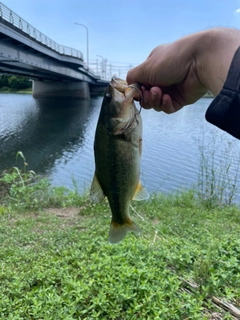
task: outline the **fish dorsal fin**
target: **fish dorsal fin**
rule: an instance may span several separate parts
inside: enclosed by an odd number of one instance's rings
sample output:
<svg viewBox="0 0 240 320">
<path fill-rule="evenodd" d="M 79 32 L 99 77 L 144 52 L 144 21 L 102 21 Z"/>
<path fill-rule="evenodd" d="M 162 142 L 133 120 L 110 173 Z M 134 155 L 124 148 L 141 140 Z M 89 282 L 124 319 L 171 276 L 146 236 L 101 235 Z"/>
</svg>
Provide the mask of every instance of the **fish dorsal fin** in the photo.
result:
<svg viewBox="0 0 240 320">
<path fill-rule="evenodd" d="M 105 196 L 100 185 L 96 175 L 96 173 L 95 172 L 93 179 L 90 191 L 90 200 L 95 203 L 100 203 L 105 197 Z"/>
<path fill-rule="evenodd" d="M 139 181 L 139 182 L 136 189 L 135 193 L 132 199 L 132 200 L 136 200 L 138 201 L 143 200 L 147 200 L 149 198 L 149 194 L 148 193 L 142 185 L 141 181 Z"/>
</svg>

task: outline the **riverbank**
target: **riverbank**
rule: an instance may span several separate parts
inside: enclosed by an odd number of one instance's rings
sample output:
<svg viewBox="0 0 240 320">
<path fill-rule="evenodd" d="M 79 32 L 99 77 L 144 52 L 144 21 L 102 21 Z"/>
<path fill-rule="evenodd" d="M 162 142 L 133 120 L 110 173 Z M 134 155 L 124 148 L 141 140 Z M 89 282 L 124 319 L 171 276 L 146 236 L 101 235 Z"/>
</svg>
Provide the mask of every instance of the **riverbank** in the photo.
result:
<svg viewBox="0 0 240 320">
<path fill-rule="evenodd" d="M 54 188 L 49 186 L 48 180 L 38 180 L 33 172 L 21 173 L 17 168 L 1 176 L 0 185 L 1 204 L 0 208 L 1 230 L 0 237 L 1 241 L 0 254 L 1 263 L 0 276 L 0 319 L 7 319 L 9 315 L 17 319 L 142 319 L 233 319 L 239 310 L 232 307 L 240 308 L 240 242 L 239 238 L 240 226 L 240 211 L 238 207 L 217 204 L 209 207 L 209 203 L 198 198 L 194 189 L 188 191 L 165 195 L 152 195 L 149 201 L 141 202 L 132 202 L 131 215 L 134 221 L 142 230 L 141 236 L 128 235 L 119 245 L 110 245 L 107 241 L 111 215 L 107 201 L 97 205 L 90 203 L 87 195 L 79 196 L 77 189 L 69 191 L 62 187 Z M 229 303 L 224 307 L 223 302 Z"/>
<path fill-rule="evenodd" d="M 18 90 L 5 87 L 4 87 L 0 89 L 0 93 L 13 93 L 24 94 L 22 93 L 27 94 L 32 94 L 32 88 Z"/>
</svg>

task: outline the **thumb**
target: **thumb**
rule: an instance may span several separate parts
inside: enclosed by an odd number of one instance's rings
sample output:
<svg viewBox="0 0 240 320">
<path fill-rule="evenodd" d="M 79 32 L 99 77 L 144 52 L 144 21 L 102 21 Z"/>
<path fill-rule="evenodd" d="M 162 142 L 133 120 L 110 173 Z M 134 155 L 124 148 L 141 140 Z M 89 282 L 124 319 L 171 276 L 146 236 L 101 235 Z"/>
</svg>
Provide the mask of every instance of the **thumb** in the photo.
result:
<svg viewBox="0 0 240 320">
<path fill-rule="evenodd" d="M 129 70 L 127 74 L 126 80 L 129 85 L 135 82 L 137 82 L 133 80 L 135 79 L 134 73 L 134 69 L 136 68 Z"/>
<path fill-rule="evenodd" d="M 144 76 L 146 75 L 144 71 L 144 63 L 142 63 L 142 64 L 128 71 L 127 75 L 126 80 L 128 84 L 136 83 L 137 82 L 143 84 L 147 83 L 147 78 Z"/>
</svg>

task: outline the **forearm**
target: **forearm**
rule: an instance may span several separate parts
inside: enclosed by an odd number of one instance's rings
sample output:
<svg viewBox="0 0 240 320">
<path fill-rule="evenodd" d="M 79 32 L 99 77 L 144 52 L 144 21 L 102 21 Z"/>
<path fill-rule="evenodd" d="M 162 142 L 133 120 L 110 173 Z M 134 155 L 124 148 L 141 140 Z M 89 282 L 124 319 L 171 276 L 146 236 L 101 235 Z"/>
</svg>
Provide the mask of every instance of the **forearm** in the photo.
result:
<svg viewBox="0 0 240 320">
<path fill-rule="evenodd" d="M 199 33 L 198 46 L 196 46 L 197 68 L 200 81 L 204 87 L 205 87 L 209 90 L 216 96 L 221 90 L 227 77 L 228 71 L 233 57 L 235 52 L 240 45 L 240 31 L 236 29 L 220 28 L 215 28 Z M 239 67 L 239 73 L 240 71 L 240 65 Z"/>
</svg>

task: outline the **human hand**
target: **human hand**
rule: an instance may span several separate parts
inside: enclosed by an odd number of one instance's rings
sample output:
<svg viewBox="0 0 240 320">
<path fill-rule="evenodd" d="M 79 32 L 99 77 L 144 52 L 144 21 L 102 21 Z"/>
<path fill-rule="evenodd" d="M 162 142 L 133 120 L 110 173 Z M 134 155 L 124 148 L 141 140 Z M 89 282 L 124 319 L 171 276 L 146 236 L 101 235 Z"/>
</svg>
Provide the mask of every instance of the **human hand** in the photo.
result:
<svg viewBox="0 0 240 320">
<path fill-rule="evenodd" d="M 153 108 L 157 111 L 164 111 L 167 113 L 171 113 L 180 109 L 184 106 L 195 102 L 196 101 L 207 92 L 207 88 L 203 86 L 199 79 L 197 69 L 197 63 L 192 48 L 188 45 L 186 49 L 186 39 L 182 39 L 171 44 L 163 45 L 156 47 L 151 53 L 145 62 L 139 66 L 129 71 L 127 77 L 127 82 L 130 84 L 134 82 L 138 82 L 142 84 L 143 96 L 143 100 L 141 104 L 145 109 Z"/>
<path fill-rule="evenodd" d="M 141 104 L 145 109 L 153 108 L 158 111 L 163 111 L 167 113 L 172 113 L 179 110 L 184 106 L 195 102 L 199 99 L 209 90 L 215 95 L 219 93 L 225 81 L 232 57 L 239 44 L 239 30 L 224 28 L 212 29 L 193 34 L 185 37 L 172 43 L 156 47 L 151 53 L 145 62 L 129 71 L 127 77 L 128 84 L 138 82 L 142 84 L 143 98 Z"/>
</svg>

